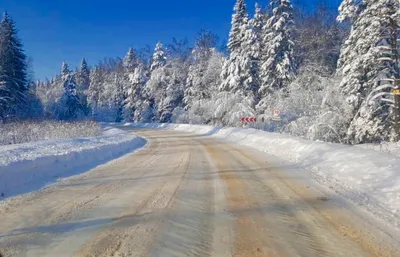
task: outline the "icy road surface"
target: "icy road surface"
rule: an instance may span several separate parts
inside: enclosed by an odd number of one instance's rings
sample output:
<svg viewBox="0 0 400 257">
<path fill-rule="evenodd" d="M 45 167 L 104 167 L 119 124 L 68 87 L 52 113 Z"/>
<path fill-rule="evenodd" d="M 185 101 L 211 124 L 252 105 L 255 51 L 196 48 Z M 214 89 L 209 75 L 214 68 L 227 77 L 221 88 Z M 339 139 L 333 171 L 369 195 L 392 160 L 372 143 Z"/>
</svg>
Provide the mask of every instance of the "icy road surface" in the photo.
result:
<svg viewBox="0 0 400 257">
<path fill-rule="evenodd" d="M 294 172 L 286 172 L 294 168 L 282 164 L 265 154 L 240 146 L 213 138 L 173 131 L 155 130 L 136 130 L 135 133 L 148 139 L 148 145 L 141 150 L 98 167 L 85 174 L 73 177 L 44 190 L 12 199 L 0 205 L 0 253 L 6 256 L 51 257 L 86 256 L 100 257 L 145 256 L 244 256 L 317 257 L 400 256 L 398 249 L 399 238 L 385 232 L 363 217 L 362 212 L 351 205 L 340 204 L 341 199 L 308 183 Z"/>
</svg>

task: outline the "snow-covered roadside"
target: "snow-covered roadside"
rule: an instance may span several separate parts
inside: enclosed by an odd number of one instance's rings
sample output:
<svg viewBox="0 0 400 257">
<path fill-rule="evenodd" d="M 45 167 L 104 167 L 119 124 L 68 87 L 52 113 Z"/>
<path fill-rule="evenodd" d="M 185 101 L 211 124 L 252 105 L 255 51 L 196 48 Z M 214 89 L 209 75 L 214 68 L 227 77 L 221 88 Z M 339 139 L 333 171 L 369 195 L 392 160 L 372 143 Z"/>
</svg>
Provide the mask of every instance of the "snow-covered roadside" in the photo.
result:
<svg viewBox="0 0 400 257">
<path fill-rule="evenodd" d="M 400 157 L 400 142 L 383 142 L 385 143 L 377 144 L 367 144 L 357 145 L 357 147 L 376 151 L 386 153 L 392 155 L 396 157 Z"/>
<path fill-rule="evenodd" d="M 397 227 L 400 227 L 400 159 L 390 154 L 364 148 L 338 144 L 312 141 L 291 136 L 274 133 L 270 133 L 253 129 L 227 128 L 217 128 L 209 126 L 196 125 L 158 124 L 124 124 L 128 126 L 171 129 L 213 136 L 263 151 L 284 161 L 288 161 L 303 169 L 308 170 L 315 180 L 324 185 L 331 188 L 343 196 L 359 205 L 380 218 L 389 222 Z"/>
<path fill-rule="evenodd" d="M 112 127 L 103 126 L 104 134 L 98 137 L 66 139 L 49 140 L 20 144 L 14 145 L 0 146 L 0 193 L 3 197 L 0 196 L 0 200 L 9 197 L 39 189 L 61 178 L 72 176 L 83 172 L 116 158 L 145 145 L 146 140 Z"/>
</svg>

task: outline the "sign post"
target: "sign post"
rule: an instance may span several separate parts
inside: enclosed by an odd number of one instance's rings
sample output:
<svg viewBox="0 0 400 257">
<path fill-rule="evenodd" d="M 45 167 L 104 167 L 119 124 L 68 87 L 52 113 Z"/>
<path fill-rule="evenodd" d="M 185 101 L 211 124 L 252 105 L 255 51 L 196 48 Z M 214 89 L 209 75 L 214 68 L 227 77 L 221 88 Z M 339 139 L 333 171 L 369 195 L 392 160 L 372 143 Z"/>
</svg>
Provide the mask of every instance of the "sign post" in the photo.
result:
<svg viewBox="0 0 400 257">
<path fill-rule="evenodd" d="M 396 85 L 395 89 L 393 90 L 394 102 L 394 128 L 396 136 L 396 140 L 400 140 L 400 95 L 399 80 L 397 80 L 395 81 Z"/>
</svg>

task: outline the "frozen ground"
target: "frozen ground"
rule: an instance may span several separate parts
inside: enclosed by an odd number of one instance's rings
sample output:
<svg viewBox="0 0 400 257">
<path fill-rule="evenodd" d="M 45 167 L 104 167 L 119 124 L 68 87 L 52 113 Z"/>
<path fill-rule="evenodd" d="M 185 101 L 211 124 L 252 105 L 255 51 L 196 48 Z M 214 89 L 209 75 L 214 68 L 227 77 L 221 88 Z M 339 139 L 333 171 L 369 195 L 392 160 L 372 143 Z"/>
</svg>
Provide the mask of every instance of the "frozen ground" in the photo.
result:
<svg viewBox="0 0 400 257">
<path fill-rule="evenodd" d="M 400 237 L 373 224 L 357 206 L 350 205 L 335 193 L 311 181 L 299 168 L 270 155 L 255 149 L 203 134 L 209 132 L 224 137 L 240 139 L 233 131 L 202 127 L 176 126 L 181 130 L 193 129 L 204 135 L 179 131 L 152 129 L 136 130 L 129 127 L 122 128 L 147 139 L 148 143 L 144 148 L 95 168 L 88 172 L 68 178 L 41 191 L 6 200 L 7 204 L 0 205 L 0 216 L 4 222 L 0 222 L 0 252 L 5 256 L 52 257 L 56 256 L 95 257 L 125 256 L 174 257 L 186 256 L 255 257 L 305 256 L 310 257 L 388 257 L 400 256 Z"/>
<path fill-rule="evenodd" d="M 387 144 L 383 146 L 387 151 L 378 151 L 383 148 L 373 145 L 363 146 L 371 149 L 338 144 L 312 141 L 291 136 L 261 131 L 253 129 L 227 128 L 217 128 L 209 126 L 195 125 L 157 124 L 131 124 L 127 123 L 126 126 L 146 127 L 171 129 L 209 135 L 254 148 L 279 158 L 283 161 L 292 163 L 294 171 L 307 171 L 318 182 L 334 190 L 341 195 L 359 205 L 364 209 L 390 224 L 400 228 L 400 160 L 398 156 L 398 144 Z"/>
<path fill-rule="evenodd" d="M 325 257 L 372 256 L 379 257 L 400 256 L 399 203 L 399 163 L 393 155 L 356 147 L 309 141 L 293 137 L 250 129 L 218 128 L 208 126 L 144 124 L 117 124 L 122 130 L 105 127 L 103 137 L 44 141 L 0 148 L 0 188 L 6 192 L 6 197 L 21 194 L 0 202 L 0 215 L 5 222 L 0 222 L 0 253 L 6 256 L 97 256 L 244 256 L 294 256 Z M 109 162 L 107 161 L 143 145 L 146 141 L 131 134 L 143 136 L 148 142 L 145 148 Z M 26 194 L 21 193 L 42 188 L 57 180 L 42 190 Z"/>
<path fill-rule="evenodd" d="M 109 127 L 103 127 L 103 135 L 95 137 L 67 139 L 48 140 L 21 144 L 0 146 L 0 200 L 9 197 L 39 189 L 62 178 L 75 175 L 127 153 L 144 145 L 146 140 L 124 132 L 118 129 Z"/>
</svg>

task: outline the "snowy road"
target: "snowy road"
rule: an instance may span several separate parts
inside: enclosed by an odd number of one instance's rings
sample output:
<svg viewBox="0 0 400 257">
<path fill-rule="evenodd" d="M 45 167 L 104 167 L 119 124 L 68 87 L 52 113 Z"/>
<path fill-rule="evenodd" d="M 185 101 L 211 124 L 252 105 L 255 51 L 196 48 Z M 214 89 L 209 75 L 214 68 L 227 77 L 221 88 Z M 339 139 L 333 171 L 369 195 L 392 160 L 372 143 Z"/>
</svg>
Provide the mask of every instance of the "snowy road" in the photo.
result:
<svg viewBox="0 0 400 257">
<path fill-rule="evenodd" d="M 150 142 L 142 150 L 101 166 L 89 172 L 66 180 L 41 192 L 25 195 L 0 205 L 0 253 L 6 256 L 52 257 L 85 256 L 101 257 L 140 256 L 289 256 L 319 257 L 330 256 L 400 256 L 400 252 L 395 248 L 398 242 L 363 219 L 359 211 L 339 204 L 338 196 L 328 194 L 306 183 L 294 173 L 285 171 L 293 169 L 260 152 L 213 138 L 173 131 L 137 130 L 136 133 L 147 138 Z"/>
</svg>

